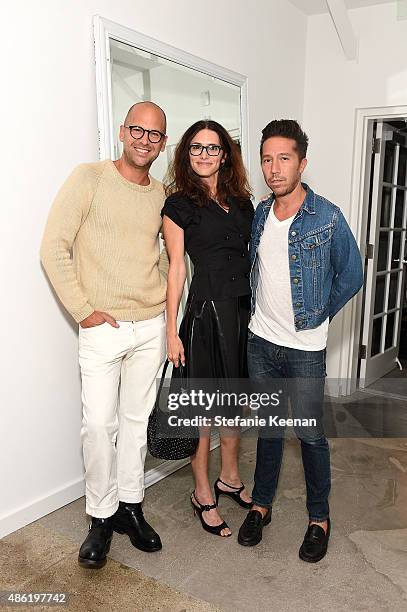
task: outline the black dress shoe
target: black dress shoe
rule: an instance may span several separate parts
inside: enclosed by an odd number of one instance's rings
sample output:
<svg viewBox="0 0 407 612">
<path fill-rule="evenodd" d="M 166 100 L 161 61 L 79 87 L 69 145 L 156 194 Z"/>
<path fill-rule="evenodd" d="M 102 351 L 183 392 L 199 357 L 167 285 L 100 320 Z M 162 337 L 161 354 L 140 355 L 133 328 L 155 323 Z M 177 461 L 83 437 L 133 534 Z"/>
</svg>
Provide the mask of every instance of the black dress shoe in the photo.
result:
<svg viewBox="0 0 407 612">
<path fill-rule="evenodd" d="M 89 528 L 89 532 L 79 551 L 78 561 L 81 566 L 85 568 L 96 569 L 103 567 L 106 563 L 106 556 L 109 552 L 113 534 L 112 517 L 104 518 L 97 518 L 93 517 Z"/>
<path fill-rule="evenodd" d="M 132 544 L 137 548 L 145 552 L 154 552 L 162 549 L 162 544 L 159 536 L 156 532 L 146 521 L 143 514 L 141 503 L 133 503 L 119 502 L 119 507 L 113 518 L 113 529 L 118 533 L 122 534 L 126 533 L 129 537 Z"/>
<path fill-rule="evenodd" d="M 325 555 L 327 551 L 330 532 L 330 519 L 328 518 L 327 530 L 326 534 L 321 526 L 314 524 L 309 525 L 302 544 L 299 550 L 299 557 L 304 561 L 312 563 L 320 561 Z"/>
<path fill-rule="evenodd" d="M 263 518 L 260 511 L 254 510 L 249 511 L 249 512 L 240 528 L 238 536 L 238 543 L 244 546 L 253 546 L 258 544 L 262 538 L 262 529 L 271 522 L 271 508 L 269 508 Z"/>
</svg>

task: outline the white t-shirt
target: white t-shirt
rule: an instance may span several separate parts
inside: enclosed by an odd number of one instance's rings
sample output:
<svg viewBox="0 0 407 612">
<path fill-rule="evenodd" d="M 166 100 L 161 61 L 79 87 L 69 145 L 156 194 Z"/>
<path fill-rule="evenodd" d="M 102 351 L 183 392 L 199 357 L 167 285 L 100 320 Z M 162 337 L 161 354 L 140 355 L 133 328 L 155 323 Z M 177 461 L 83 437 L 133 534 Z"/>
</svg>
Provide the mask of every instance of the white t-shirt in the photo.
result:
<svg viewBox="0 0 407 612">
<path fill-rule="evenodd" d="M 261 238 L 257 253 L 259 269 L 255 311 L 248 328 L 255 334 L 275 344 L 300 350 L 313 351 L 321 350 L 326 347 L 329 322 L 329 317 L 318 328 L 298 331 L 295 330 L 290 279 L 288 249 L 288 232 L 295 215 L 283 221 L 279 221 L 274 214 L 274 203 L 265 224 L 264 231 Z"/>
</svg>

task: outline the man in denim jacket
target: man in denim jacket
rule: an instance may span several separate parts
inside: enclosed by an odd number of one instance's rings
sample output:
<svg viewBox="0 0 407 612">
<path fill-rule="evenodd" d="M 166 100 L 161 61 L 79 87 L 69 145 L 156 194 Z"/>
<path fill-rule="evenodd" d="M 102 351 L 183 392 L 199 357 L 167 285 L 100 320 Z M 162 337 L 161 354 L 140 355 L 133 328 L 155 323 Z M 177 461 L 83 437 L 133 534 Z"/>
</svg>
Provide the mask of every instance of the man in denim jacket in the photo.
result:
<svg viewBox="0 0 407 612">
<path fill-rule="evenodd" d="M 329 322 L 363 285 L 363 273 L 360 252 L 349 227 L 339 208 L 301 183 L 301 175 L 305 168 L 308 138 L 295 120 L 274 120 L 263 129 L 261 144 L 261 163 L 265 181 L 272 191 L 270 196 L 259 202 L 253 223 L 250 253 L 251 265 L 252 304 L 248 343 L 248 364 L 250 377 L 256 388 L 273 383 L 282 391 L 279 409 L 286 413 L 289 395 L 295 433 L 300 440 L 306 484 L 309 524 L 298 555 L 305 561 L 317 562 L 326 554 L 330 531 L 328 496 L 330 491 L 330 464 L 329 447 L 322 427 L 322 412 L 324 395 L 326 346 Z M 240 529 L 238 540 L 241 545 L 252 546 L 260 542 L 263 527 L 271 521 L 271 508 L 277 485 L 283 452 L 284 430 L 267 420 L 267 426 L 259 431 L 253 505 Z"/>
</svg>

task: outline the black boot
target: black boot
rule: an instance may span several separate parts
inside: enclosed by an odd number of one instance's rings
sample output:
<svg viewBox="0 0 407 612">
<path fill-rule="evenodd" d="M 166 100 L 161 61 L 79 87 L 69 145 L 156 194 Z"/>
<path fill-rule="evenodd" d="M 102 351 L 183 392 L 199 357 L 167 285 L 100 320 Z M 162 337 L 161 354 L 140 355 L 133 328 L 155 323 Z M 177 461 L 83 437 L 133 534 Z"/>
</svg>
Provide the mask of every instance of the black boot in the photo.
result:
<svg viewBox="0 0 407 612">
<path fill-rule="evenodd" d="M 93 517 L 89 528 L 89 532 L 79 551 L 78 561 L 81 566 L 86 568 L 97 569 L 103 567 L 106 563 L 106 556 L 109 551 L 113 534 L 113 524 L 112 517 L 104 518 L 97 518 Z"/>
<path fill-rule="evenodd" d="M 121 534 L 126 533 L 129 537 L 132 544 L 137 548 L 146 552 L 154 552 L 162 549 L 162 544 L 159 536 L 152 527 L 148 524 L 144 518 L 141 503 L 129 503 L 120 501 L 118 509 L 113 518 L 113 530 Z"/>
</svg>

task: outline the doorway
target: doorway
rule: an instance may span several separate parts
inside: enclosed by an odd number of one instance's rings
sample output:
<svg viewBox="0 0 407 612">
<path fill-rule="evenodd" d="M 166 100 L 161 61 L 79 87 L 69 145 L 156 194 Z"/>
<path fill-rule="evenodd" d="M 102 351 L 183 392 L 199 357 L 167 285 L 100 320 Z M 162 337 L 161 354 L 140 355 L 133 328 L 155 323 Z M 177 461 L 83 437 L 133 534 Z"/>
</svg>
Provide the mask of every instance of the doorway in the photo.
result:
<svg viewBox="0 0 407 612">
<path fill-rule="evenodd" d="M 407 118 L 402 117 L 371 120 L 370 131 L 372 139 L 368 141 L 370 152 L 370 162 L 367 166 L 369 180 L 365 190 L 365 209 L 367 213 L 365 263 L 365 279 L 362 302 L 362 314 L 358 368 L 359 387 L 371 391 L 384 391 L 395 390 L 401 395 L 407 395 L 407 321 L 406 276 L 407 254 L 406 236 L 407 230 Z"/>
</svg>

